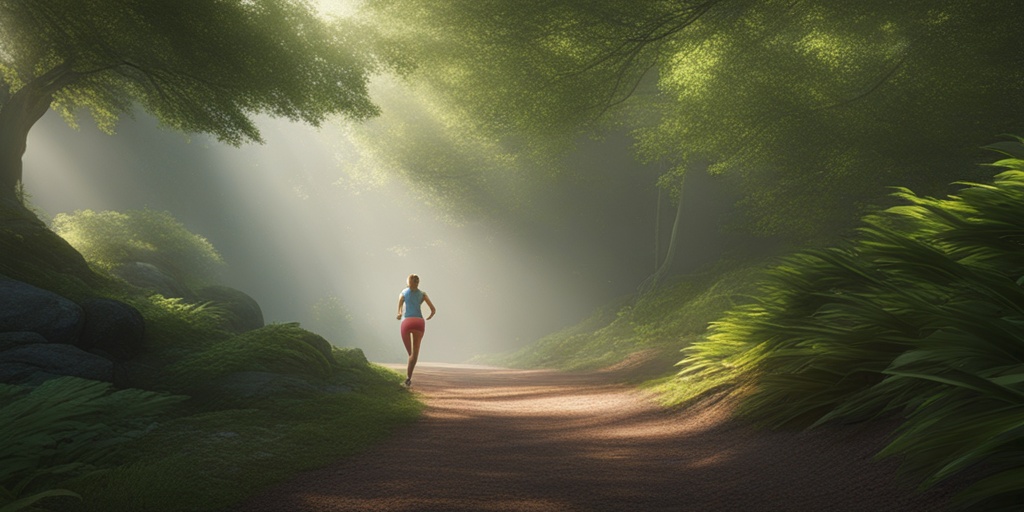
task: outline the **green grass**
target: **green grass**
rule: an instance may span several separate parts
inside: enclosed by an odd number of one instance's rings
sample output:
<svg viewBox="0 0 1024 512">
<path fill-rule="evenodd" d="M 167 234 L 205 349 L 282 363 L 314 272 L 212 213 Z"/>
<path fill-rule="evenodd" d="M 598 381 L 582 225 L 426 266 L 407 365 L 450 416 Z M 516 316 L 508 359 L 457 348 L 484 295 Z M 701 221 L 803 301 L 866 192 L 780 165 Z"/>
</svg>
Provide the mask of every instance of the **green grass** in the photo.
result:
<svg viewBox="0 0 1024 512">
<path fill-rule="evenodd" d="M 68 487 L 85 497 L 79 504 L 68 499 L 60 510 L 108 512 L 148 510 L 175 511 L 218 510 L 233 504 L 266 486 L 313 468 L 361 451 L 387 438 L 396 427 L 410 423 L 420 416 L 421 404 L 400 386 L 401 376 L 379 366 L 367 366 L 358 380 L 363 383 L 352 392 L 301 400 L 270 400 L 246 409 L 232 409 L 194 413 L 162 422 L 128 451 L 122 464 L 108 472 L 82 479 Z"/>
</svg>

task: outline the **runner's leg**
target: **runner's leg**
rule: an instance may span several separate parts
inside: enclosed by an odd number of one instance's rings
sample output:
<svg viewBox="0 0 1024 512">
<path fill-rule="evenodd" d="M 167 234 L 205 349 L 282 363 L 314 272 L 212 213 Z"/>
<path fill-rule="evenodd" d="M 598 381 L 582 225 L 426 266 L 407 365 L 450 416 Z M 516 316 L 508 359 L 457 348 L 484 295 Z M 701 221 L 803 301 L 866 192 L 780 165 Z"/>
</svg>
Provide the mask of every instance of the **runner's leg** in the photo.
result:
<svg viewBox="0 0 1024 512">
<path fill-rule="evenodd" d="M 407 372 L 407 378 L 411 379 L 415 366 L 417 362 L 421 344 L 424 333 L 423 331 L 411 331 L 412 347 L 409 353 Z M 409 346 L 407 342 L 407 350 Z"/>
</svg>

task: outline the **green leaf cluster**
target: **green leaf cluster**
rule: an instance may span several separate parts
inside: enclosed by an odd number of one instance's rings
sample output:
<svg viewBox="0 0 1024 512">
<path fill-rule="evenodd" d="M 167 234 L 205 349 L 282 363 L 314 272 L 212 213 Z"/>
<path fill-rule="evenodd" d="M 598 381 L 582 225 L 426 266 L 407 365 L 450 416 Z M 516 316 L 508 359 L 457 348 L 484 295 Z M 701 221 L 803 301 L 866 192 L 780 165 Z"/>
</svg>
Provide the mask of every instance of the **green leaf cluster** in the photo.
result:
<svg viewBox="0 0 1024 512">
<path fill-rule="evenodd" d="M 81 502 L 70 503 L 63 510 L 78 512 L 124 512 L 176 510 L 229 510 L 242 500 L 309 470 L 321 467 L 385 441 L 396 428 L 415 422 L 423 405 L 399 383 L 405 378 L 380 366 L 356 363 L 353 351 L 352 367 L 345 366 L 353 376 L 352 392 L 324 394 L 300 399 L 271 399 L 250 403 L 244 408 L 227 408 L 197 412 L 166 420 L 135 444 L 123 464 L 107 472 L 83 479 L 69 488 L 84 497 Z"/>
<path fill-rule="evenodd" d="M 66 240 L 91 264 L 108 272 L 123 264 L 135 262 L 142 262 L 152 264 L 189 287 L 213 282 L 224 263 L 220 255 L 207 239 L 190 231 L 168 212 L 144 209 L 124 212 L 81 210 L 68 214 L 63 213 L 55 216 L 52 225 L 53 231 Z"/>
<path fill-rule="evenodd" d="M 1010 169 L 998 174 L 992 184 L 963 183 L 960 193 L 945 199 L 920 197 L 902 188 L 895 195 L 906 203 L 866 217 L 856 239 L 845 246 L 805 251 L 788 257 L 766 273 L 750 304 L 739 306 L 711 324 L 707 340 L 688 346 L 677 386 L 695 385 L 695 391 L 705 391 L 714 386 L 730 387 L 745 396 L 743 412 L 771 426 L 869 418 L 899 413 L 906 418 L 893 442 L 880 455 L 903 455 L 904 468 L 930 485 L 982 464 L 986 475 L 960 495 L 961 504 L 981 510 L 1013 510 L 1024 498 L 1024 486 L 1020 477 L 1024 455 L 1024 262 L 1019 254 L 1024 241 L 1024 160 L 1009 157 L 993 165 Z"/>
<path fill-rule="evenodd" d="M 317 125 L 332 114 L 361 119 L 377 114 L 365 88 L 370 72 L 386 62 L 372 55 L 372 35 L 352 23 L 324 21 L 308 2 L 296 0 L 255 0 L 154 2 L 147 0 L 3 0 L 0 5 L 0 90 L 11 94 L 30 84 L 54 94 L 55 106 L 74 126 L 76 114 L 87 109 L 103 130 L 112 131 L 117 120 L 138 104 L 174 130 L 209 133 L 230 144 L 262 140 L 252 116 L 265 114 Z"/>
<path fill-rule="evenodd" d="M 118 453 L 121 444 L 140 437 L 148 420 L 185 397 L 159 394 L 135 389 L 113 391 L 110 384 L 71 377 L 50 380 L 31 390 L 18 386 L 0 385 L 0 437 L 4 440 L 0 447 L 0 510 L 7 512 L 24 509 L 43 499 L 56 496 L 78 496 L 72 492 L 53 488 L 72 478 L 108 465 Z"/>
<path fill-rule="evenodd" d="M 444 192 L 489 206 L 487 181 L 540 182 L 565 169 L 555 156 L 574 148 L 584 137 L 620 127 L 635 134 L 638 160 L 660 163 L 667 170 L 658 183 L 671 188 L 694 162 L 704 161 L 742 195 L 739 225 L 751 233 L 799 240 L 831 238 L 850 229 L 865 211 L 891 204 L 884 187 L 899 184 L 928 195 L 944 196 L 951 180 L 990 180 L 977 149 L 995 133 L 1020 133 L 1024 112 L 1019 9 L 1013 0 L 810 1 L 772 0 L 695 0 L 641 2 L 560 0 L 533 1 L 528 9 L 512 0 L 434 2 L 423 0 L 372 0 L 365 2 L 364 17 L 416 65 L 403 76 L 413 92 L 429 99 L 436 126 L 457 138 L 481 137 L 496 146 L 494 154 L 533 155 L 538 157 L 516 173 L 486 160 L 475 166 L 460 164 L 458 144 L 435 144 L 432 152 L 456 156 L 448 167 L 430 164 L 422 173 L 414 154 L 400 159 L 395 166 Z M 384 152 L 424 137 L 408 108 L 396 108 L 367 141 Z M 444 162 L 444 155 L 430 157 L 431 162 Z"/>
<path fill-rule="evenodd" d="M 546 336 L 514 352 L 480 360 L 485 362 L 524 368 L 544 367 L 571 370 L 595 369 L 613 365 L 640 351 L 657 354 L 658 358 L 676 361 L 680 350 L 702 337 L 709 322 L 718 318 L 727 310 L 735 306 L 737 298 L 750 288 L 760 267 L 748 261 L 737 260 L 722 262 L 700 274 L 681 276 L 673 282 L 636 299 L 632 298 L 599 310 L 582 322 Z"/>
</svg>

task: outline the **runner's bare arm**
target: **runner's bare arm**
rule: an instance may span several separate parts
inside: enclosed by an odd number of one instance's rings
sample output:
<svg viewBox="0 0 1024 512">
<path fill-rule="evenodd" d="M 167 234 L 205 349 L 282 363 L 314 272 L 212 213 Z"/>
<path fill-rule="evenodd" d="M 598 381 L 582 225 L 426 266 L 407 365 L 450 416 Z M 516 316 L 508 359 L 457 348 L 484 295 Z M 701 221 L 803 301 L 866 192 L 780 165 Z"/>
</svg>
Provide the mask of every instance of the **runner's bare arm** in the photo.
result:
<svg viewBox="0 0 1024 512">
<path fill-rule="evenodd" d="M 433 317 L 436 312 L 436 308 L 435 307 L 432 303 L 429 297 L 424 292 L 424 301 L 429 307 L 431 311 L 430 315 L 425 319 L 429 319 L 428 320 Z"/>
<path fill-rule="evenodd" d="M 400 320 L 401 319 L 404 302 L 404 296 L 400 295 L 398 303 L 398 313 L 396 317 L 396 319 Z"/>
</svg>

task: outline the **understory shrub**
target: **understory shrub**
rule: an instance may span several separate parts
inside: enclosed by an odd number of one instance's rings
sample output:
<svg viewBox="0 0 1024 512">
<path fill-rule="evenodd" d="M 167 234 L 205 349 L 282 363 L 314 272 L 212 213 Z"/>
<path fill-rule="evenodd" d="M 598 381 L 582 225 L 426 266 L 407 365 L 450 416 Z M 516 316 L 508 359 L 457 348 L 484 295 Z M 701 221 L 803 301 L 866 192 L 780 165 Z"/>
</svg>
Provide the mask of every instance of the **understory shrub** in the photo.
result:
<svg viewBox="0 0 1024 512">
<path fill-rule="evenodd" d="M 224 264 L 222 258 L 210 242 L 203 237 L 191 232 L 168 212 L 144 209 L 123 212 L 82 210 L 69 214 L 56 214 L 52 224 L 53 231 L 66 240 L 92 265 L 109 272 L 122 263 L 142 262 L 154 265 L 190 287 L 211 282 Z"/>
<path fill-rule="evenodd" d="M 757 263 L 745 260 L 725 260 L 705 272 L 679 277 L 673 282 L 655 289 L 639 298 L 621 302 L 600 310 L 580 323 L 549 335 L 513 353 L 478 359 L 482 362 L 527 368 L 545 367 L 572 370 L 593 369 L 617 363 L 633 353 L 654 350 L 676 358 L 680 349 L 703 336 L 708 323 L 735 305 L 735 301 L 748 286 L 759 267 Z M 671 372 L 670 362 L 666 371 Z"/>
<path fill-rule="evenodd" d="M 323 380 L 329 378 L 338 365 L 329 343 L 317 334 L 304 330 L 296 323 L 273 324 L 214 343 L 202 350 L 196 351 L 167 368 L 167 378 L 169 383 L 179 389 L 187 389 L 200 386 L 231 373 L 245 371 L 258 371 L 284 374 Z"/>
<path fill-rule="evenodd" d="M 726 388 L 745 395 L 742 412 L 770 426 L 814 424 L 897 414 L 905 418 L 896 438 L 879 456 L 902 454 L 904 470 L 920 477 L 925 488 L 970 468 L 984 467 L 983 477 L 958 496 L 958 504 L 980 510 L 1018 510 L 1024 499 L 1024 204 L 1024 160 L 1009 157 L 993 164 L 1005 168 L 990 184 L 963 183 L 957 195 L 944 199 L 921 197 L 901 188 L 895 194 L 906 203 L 866 217 L 857 237 L 845 246 L 806 251 L 788 257 L 764 274 L 751 303 L 734 308 L 710 326 L 708 338 L 688 347 L 676 388 L 689 389 L 688 398 L 713 389 Z"/>
<path fill-rule="evenodd" d="M 118 454 L 119 445 L 142 436 L 153 417 L 185 398 L 134 389 L 113 391 L 111 384 L 70 377 L 48 380 L 34 390 L 20 386 L 0 384 L 0 509 L 4 512 L 26 509 L 43 499 L 58 496 L 78 496 L 71 492 L 57 487 L 73 477 L 100 470 Z"/>
</svg>

